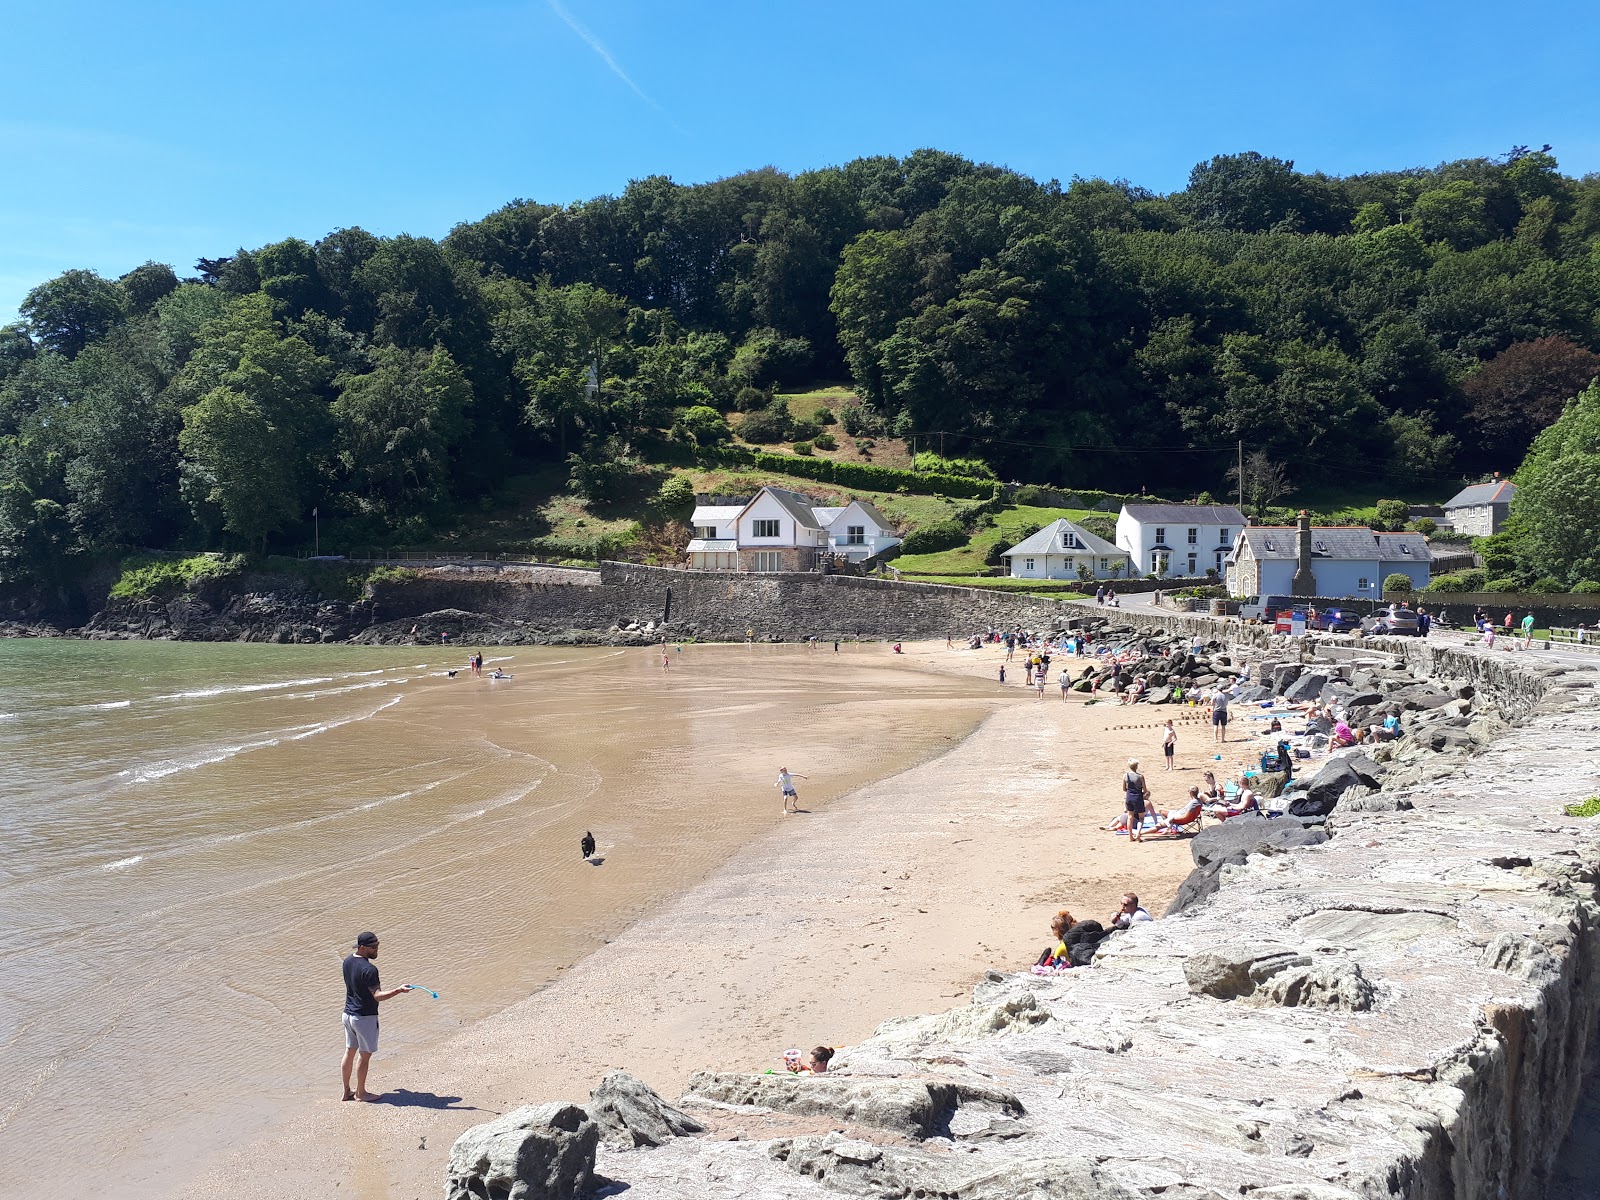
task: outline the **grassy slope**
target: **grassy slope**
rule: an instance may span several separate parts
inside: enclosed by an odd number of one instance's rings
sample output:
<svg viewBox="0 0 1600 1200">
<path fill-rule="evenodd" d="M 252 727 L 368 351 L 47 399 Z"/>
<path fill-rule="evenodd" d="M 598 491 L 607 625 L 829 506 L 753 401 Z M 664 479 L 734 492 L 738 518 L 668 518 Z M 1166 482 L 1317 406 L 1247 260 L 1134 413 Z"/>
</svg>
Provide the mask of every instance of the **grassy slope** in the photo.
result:
<svg viewBox="0 0 1600 1200">
<path fill-rule="evenodd" d="M 989 549 L 996 541 L 1006 541 L 1009 546 L 1021 540 L 1023 529 L 1029 526 L 1044 526 L 1058 519 L 1077 521 L 1093 514 L 1089 510 L 1016 506 L 996 514 L 993 527 L 979 528 L 964 546 L 932 553 L 902 556 L 895 561 L 895 566 L 904 572 L 944 576 L 976 576 L 989 569 L 984 561 Z"/>
</svg>

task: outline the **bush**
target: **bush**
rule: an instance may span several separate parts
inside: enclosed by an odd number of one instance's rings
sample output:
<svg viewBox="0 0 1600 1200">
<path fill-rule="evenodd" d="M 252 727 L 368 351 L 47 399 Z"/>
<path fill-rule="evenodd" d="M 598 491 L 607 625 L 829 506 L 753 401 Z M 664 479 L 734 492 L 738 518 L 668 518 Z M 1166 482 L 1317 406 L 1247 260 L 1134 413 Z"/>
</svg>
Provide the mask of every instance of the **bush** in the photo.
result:
<svg viewBox="0 0 1600 1200">
<path fill-rule="evenodd" d="M 1573 585 L 1570 590 L 1573 594 L 1591 594 L 1600 593 L 1600 582 L 1589 580 L 1584 580 Z"/>
<path fill-rule="evenodd" d="M 740 435 L 748 442 L 766 444 L 779 443 L 789 438 L 791 422 L 787 410 L 774 406 L 748 413 L 739 428 Z"/>
<path fill-rule="evenodd" d="M 144 600 L 176 595 L 207 579 L 218 579 L 239 574 L 244 564 L 243 557 L 214 554 L 202 554 L 185 558 L 175 558 L 139 555 L 122 560 L 120 577 L 110 590 L 110 596 L 120 599 Z"/>
<path fill-rule="evenodd" d="M 1473 592 L 1482 590 L 1484 581 L 1484 573 L 1478 569 L 1441 575 L 1432 579 L 1425 590 L 1432 592 L 1450 593 L 1455 592 Z"/>
<path fill-rule="evenodd" d="M 1486 581 L 1479 590 L 1487 592 L 1514 592 L 1518 590 L 1516 579 L 1509 577 L 1502 577 Z"/>
<path fill-rule="evenodd" d="M 1016 489 L 1013 498 L 1015 503 L 1020 506 L 1035 507 L 1045 506 L 1046 489 L 1038 485 L 1029 484 Z"/>
<path fill-rule="evenodd" d="M 930 451 L 924 451 L 917 454 L 913 462 L 913 469 L 925 473 L 938 473 L 994 480 L 996 477 L 994 471 L 982 460 L 974 458 L 964 458 L 948 459 Z"/>
<path fill-rule="evenodd" d="M 791 421 L 789 434 L 790 438 L 798 440 L 813 440 L 821 431 L 821 427 L 813 421 Z"/>
<path fill-rule="evenodd" d="M 1423 517 L 1412 523 L 1410 527 L 1413 531 L 1420 533 L 1427 537 L 1432 537 L 1437 531 L 1438 527 L 1436 522 L 1431 518 Z"/>
<path fill-rule="evenodd" d="M 792 444 L 792 450 L 796 455 L 809 456 L 813 455 L 813 443 L 810 441 L 799 441 Z"/>
<path fill-rule="evenodd" d="M 1407 575 L 1396 572 L 1386 577 L 1383 584 L 1383 591 L 1387 593 L 1391 592 L 1410 593 L 1414 586 L 1412 579 Z"/>
<path fill-rule="evenodd" d="M 857 402 L 850 401 L 841 406 L 839 417 L 846 433 L 853 436 L 868 434 L 876 434 L 882 432 L 883 426 L 882 419 L 876 412 Z"/>
<path fill-rule="evenodd" d="M 824 406 L 818 408 L 813 415 L 813 419 L 818 425 L 827 426 L 833 425 L 837 423 L 837 418 L 830 408 Z"/>
<path fill-rule="evenodd" d="M 1087 517 L 1076 523 L 1087 532 L 1106 541 L 1114 543 L 1116 522 L 1113 517 L 1101 515 Z"/>
<path fill-rule="evenodd" d="M 1561 581 L 1549 575 L 1536 580 L 1525 589 L 1529 593 L 1549 594 L 1562 593 L 1566 591 L 1566 585 Z"/>
<path fill-rule="evenodd" d="M 910 555 L 929 553 L 955 548 L 967 544 L 968 536 L 961 524 L 951 519 L 932 524 L 907 534 L 901 544 L 902 553 Z"/>
<path fill-rule="evenodd" d="M 1008 540 L 998 540 L 991 544 L 985 554 L 984 563 L 989 566 L 999 566 L 1003 565 L 1002 557 L 1013 543 Z"/>
<path fill-rule="evenodd" d="M 670 516 L 675 515 L 687 516 L 694 505 L 695 495 L 693 487 L 689 480 L 682 476 L 674 476 L 664 481 L 652 502 L 652 507 L 661 514 Z"/>
<path fill-rule="evenodd" d="M 764 452 L 753 452 L 737 446 L 703 450 L 701 459 L 794 476 L 871 491 L 938 495 L 989 502 L 994 499 L 999 485 L 991 482 L 962 477 L 924 474 L 876 465 Z"/>
<path fill-rule="evenodd" d="M 671 436 L 676 440 L 701 445 L 715 445 L 728 441 L 731 437 L 731 431 L 725 418 L 716 409 L 703 405 L 687 407 L 680 412 L 671 429 Z"/>
<path fill-rule="evenodd" d="M 772 397 L 770 393 L 750 385 L 745 385 L 738 390 L 734 398 L 734 405 L 740 412 L 751 412 L 765 408 L 771 403 Z"/>
<path fill-rule="evenodd" d="M 836 439 L 831 433 L 823 432 L 816 435 L 812 440 L 815 447 L 819 449 L 832 451 L 837 449 L 838 444 Z"/>
<path fill-rule="evenodd" d="M 1376 507 L 1377 519 L 1382 523 L 1381 527 L 1390 530 L 1396 530 L 1404 528 L 1408 515 L 1406 502 L 1400 500 L 1380 500 Z"/>
</svg>

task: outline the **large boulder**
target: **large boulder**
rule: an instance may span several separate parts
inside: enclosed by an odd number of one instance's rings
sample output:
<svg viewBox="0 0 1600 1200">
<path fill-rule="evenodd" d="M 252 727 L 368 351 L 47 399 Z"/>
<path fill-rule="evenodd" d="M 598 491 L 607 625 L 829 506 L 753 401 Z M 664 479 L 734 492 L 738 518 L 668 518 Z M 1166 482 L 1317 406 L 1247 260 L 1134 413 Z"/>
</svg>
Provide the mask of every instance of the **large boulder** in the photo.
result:
<svg viewBox="0 0 1600 1200">
<path fill-rule="evenodd" d="M 1285 701 L 1292 703 L 1305 703 L 1319 700 L 1323 688 L 1327 682 L 1327 676 L 1313 672 L 1301 675 L 1282 692 Z"/>
<path fill-rule="evenodd" d="M 1298 817 L 1324 817 L 1336 807 L 1340 797 L 1351 787 L 1366 789 L 1366 784 L 1345 759 L 1332 759 L 1324 765 L 1290 801 L 1287 810 L 1290 815 Z"/>
<path fill-rule="evenodd" d="M 604 1077 L 591 1096 L 587 1111 L 600 1130 L 608 1145 L 624 1148 L 663 1146 L 676 1137 L 702 1132 L 704 1126 L 668 1103 L 641 1081 L 627 1072 L 614 1071 Z"/>
<path fill-rule="evenodd" d="M 1296 847 L 1321 844 L 1329 839 L 1326 831 L 1316 822 L 1246 815 L 1207 827 L 1192 839 L 1190 845 L 1192 861 L 1200 867 L 1235 854 L 1274 853 Z"/>
<path fill-rule="evenodd" d="M 1451 702 L 1452 698 L 1449 694 L 1421 684 L 1412 684 L 1391 692 L 1387 699 L 1390 704 L 1397 704 L 1408 710 L 1415 711 L 1424 711 L 1442 708 Z"/>
<path fill-rule="evenodd" d="M 1262 943 L 1224 943 L 1208 951 L 1191 955 L 1184 961 L 1183 972 L 1192 993 L 1228 1000 L 1249 996 L 1273 976 L 1291 967 L 1309 966 L 1314 960 L 1287 947 Z"/>
<path fill-rule="evenodd" d="M 1286 663 L 1275 666 L 1272 670 L 1270 678 L 1270 686 L 1275 694 L 1281 694 L 1294 682 L 1300 677 L 1304 670 L 1303 666 L 1298 663 Z"/>
<path fill-rule="evenodd" d="M 950 1118 L 962 1108 L 1009 1117 L 1024 1115 L 1022 1103 L 1006 1091 L 963 1081 L 923 1081 L 887 1078 L 802 1077 L 786 1074 L 746 1074 L 697 1072 L 691 1076 L 686 1100 L 707 1100 L 725 1104 L 754 1105 L 797 1115 L 821 1116 L 847 1123 L 871 1126 L 915 1139 L 948 1135 Z"/>
<path fill-rule="evenodd" d="M 578 1200 L 592 1192 L 599 1127 L 581 1107 L 563 1101 L 519 1108 L 494 1120 L 469 1128 L 456 1141 L 451 1150 L 445 1189 L 446 1200 Z"/>
</svg>

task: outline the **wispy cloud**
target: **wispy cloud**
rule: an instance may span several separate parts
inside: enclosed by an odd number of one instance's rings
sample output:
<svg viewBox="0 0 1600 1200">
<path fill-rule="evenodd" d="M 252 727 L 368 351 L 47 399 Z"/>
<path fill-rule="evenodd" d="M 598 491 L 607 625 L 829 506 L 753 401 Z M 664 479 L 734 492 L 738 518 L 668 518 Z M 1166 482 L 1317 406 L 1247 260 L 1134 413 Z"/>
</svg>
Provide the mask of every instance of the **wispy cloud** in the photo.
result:
<svg viewBox="0 0 1600 1200">
<path fill-rule="evenodd" d="M 546 0 L 547 7 L 581 39 L 589 46 L 611 71 L 645 102 L 665 115 L 665 111 L 659 103 L 642 89 L 620 65 L 603 42 L 584 25 L 576 19 L 560 0 Z"/>
</svg>

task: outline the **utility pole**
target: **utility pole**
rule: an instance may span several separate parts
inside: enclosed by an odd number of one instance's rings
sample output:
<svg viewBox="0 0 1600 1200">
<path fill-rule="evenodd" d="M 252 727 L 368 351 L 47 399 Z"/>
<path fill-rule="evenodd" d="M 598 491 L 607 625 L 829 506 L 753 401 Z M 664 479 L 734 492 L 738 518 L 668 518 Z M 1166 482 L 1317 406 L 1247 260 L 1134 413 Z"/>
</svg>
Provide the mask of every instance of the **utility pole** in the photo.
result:
<svg viewBox="0 0 1600 1200">
<path fill-rule="evenodd" d="M 1242 513 L 1244 509 L 1245 478 L 1243 464 L 1242 439 L 1237 442 L 1237 474 L 1239 497 L 1239 508 Z"/>
</svg>

